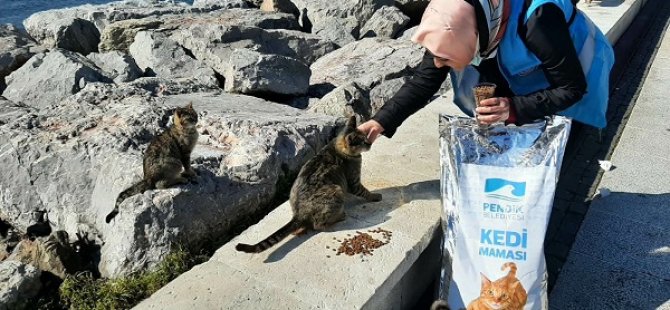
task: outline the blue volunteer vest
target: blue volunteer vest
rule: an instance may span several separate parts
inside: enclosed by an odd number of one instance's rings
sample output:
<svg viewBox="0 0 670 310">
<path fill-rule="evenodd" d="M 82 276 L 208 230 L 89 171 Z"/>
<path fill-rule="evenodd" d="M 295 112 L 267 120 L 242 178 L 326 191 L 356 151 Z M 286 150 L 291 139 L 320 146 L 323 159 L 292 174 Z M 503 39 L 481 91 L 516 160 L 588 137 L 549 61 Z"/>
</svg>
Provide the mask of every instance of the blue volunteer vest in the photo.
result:
<svg viewBox="0 0 670 310">
<path fill-rule="evenodd" d="M 559 114 L 598 128 L 604 128 L 606 124 L 606 113 L 609 96 L 609 75 L 614 62 L 614 53 L 608 40 L 591 20 L 581 11 L 577 11 L 574 20 L 570 26 L 570 33 L 587 81 L 587 90 L 582 99 L 567 109 L 559 112 Z M 527 95 L 546 88 L 551 87 L 542 70 L 540 61 L 526 46 L 523 40 L 518 33 L 518 26 L 524 5 L 524 0 L 510 0 L 511 10 L 506 31 L 499 45 L 497 53 L 499 68 L 515 95 Z M 452 82 L 455 94 L 454 99 L 455 103 L 465 111 L 474 108 L 471 89 L 478 80 L 478 75 L 475 69 L 469 66 L 462 72 L 452 72 Z M 566 21 L 570 20 L 575 8 L 570 0 L 533 0 L 526 12 L 523 20 L 524 24 L 537 8 L 546 3 L 552 3 L 561 8 L 565 15 Z M 471 110 L 465 113 L 472 114 Z"/>
</svg>

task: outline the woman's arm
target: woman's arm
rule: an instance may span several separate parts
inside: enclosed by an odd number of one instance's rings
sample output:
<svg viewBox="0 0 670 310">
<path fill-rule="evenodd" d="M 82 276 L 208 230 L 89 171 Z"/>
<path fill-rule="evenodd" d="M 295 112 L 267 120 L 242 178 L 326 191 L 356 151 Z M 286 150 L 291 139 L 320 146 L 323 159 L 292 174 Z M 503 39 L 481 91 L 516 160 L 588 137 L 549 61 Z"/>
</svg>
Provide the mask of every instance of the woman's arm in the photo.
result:
<svg viewBox="0 0 670 310">
<path fill-rule="evenodd" d="M 429 100 L 439 89 L 441 85 L 445 80 L 449 71 L 449 67 L 437 68 L 434 63 L 434 56 L 426 50 L 421 63 L 414 73 L 413 77 L 403 85 L 397 93 L 388 101 L 384 105 L 372 118 L 380 124 L 384 129 L 383 134 L 388 137 L 392 136 L 403 121 L 416 112 L 427 105 Z"/>
<path fill-rule="evenodd" d="M 539 7 L 529 19 L 525 30 L 526 45 L 530 51 L 534 53 L 542 63 L 542 68 L 551 87 L 525 96 L 516 96 L 511 98 L 511 105 L 514 110 L 517 122 L 523 124 L 542 117 L 554 114 L 569 107 L 581 99 L 586 92 L 586 80 L 573 43 L 571 39 L 566 19 L 562 10 L 554 4 L 546 4 Z"/>
</svg>

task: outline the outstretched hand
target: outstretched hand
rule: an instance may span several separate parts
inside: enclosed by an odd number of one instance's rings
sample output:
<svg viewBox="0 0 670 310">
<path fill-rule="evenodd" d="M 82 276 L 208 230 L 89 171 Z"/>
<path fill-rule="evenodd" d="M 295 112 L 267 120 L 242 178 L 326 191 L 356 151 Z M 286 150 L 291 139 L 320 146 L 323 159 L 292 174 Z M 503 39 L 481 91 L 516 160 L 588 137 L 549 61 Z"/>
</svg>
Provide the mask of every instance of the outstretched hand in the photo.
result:
<svg viewBox="0 0 670 310">
<path fill-rule="evenodd" d="M 373 120 L 369 120 L 362 124 L 357 127 L 357 129 L 365 133 L 370 143 L 373 143 L 376 139 L 384 130 L 384 129 L 377 121 Z"/>
<path fill-rule="evenodd" d="M 494 97 L 496 98 L 491 98 L 480 101 L 480 105 L 476 108 L 477 116 L 477 121 L 481 124 L 489 125 L 494 123 L 506 121 L 510 115 L 510 106 L 509 99 L 504 97 Z"/>
</svg>

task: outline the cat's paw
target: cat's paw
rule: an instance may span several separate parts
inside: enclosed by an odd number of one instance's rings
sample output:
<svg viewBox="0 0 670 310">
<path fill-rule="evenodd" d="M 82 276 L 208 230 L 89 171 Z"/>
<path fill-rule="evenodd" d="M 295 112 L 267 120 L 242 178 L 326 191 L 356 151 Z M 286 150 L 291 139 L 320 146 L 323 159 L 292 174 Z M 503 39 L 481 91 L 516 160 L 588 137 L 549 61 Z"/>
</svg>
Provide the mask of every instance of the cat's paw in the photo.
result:
<svg viewBox="0 0 670 310">
<path fill-rule="evenodd" d="M 376 193 L 371 193 L 367 198 L 367 200 L 373 202 L 377 202 L 382 200 L 382 194 Z"/>
<path fill-rule="evenodd" d="M 182 174 L 183 177 L 187 179 L 190 183 L 194 183 L 197 184 L 198 174 L 192 169 L 188 169 L 190 170 L 185 170 Z"/>
</svg>

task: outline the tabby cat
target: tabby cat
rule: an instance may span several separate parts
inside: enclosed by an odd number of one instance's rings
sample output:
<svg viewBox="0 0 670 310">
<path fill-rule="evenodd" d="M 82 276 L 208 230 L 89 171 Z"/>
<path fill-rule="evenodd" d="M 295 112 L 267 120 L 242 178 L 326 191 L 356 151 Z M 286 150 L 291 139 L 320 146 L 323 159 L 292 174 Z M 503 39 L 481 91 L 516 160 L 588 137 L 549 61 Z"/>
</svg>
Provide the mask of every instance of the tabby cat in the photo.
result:
<svg viewBox="0 0 670 310">
<path fill-rule="evenodd" d="M 144 175 L 142 180 L 119 194 L 114 209 L 105 217 L 108 224 L 118 213 L 118 206 L 127 198 L 151 189 L 163 189 L 174 185 L 187 183 L 195 178 L 196 174 L 190 164 L 190 156 L 198 139 L 198 133 L 195 126 L 198 120 L 198 116 L 191 103 L 187 106 L 178 108 L 173 113 L 173 125 L 153 139 L 144 153 L 143 164 Z"/>
<path fill-rule="evenodd" d="M 335 139 L 334 139 L 305 164 L 301 169 L 291 189 L 289 199 L 293 213 L 293 217 L 291 221 L 270 236 L 255 245 L 237 244 L 236 250 L 249 253 L 259 253 L 273 246 L 292 233 L 299 234 L 308 229 L 320 231 L 335 223 L 345 219 L 344 204 L 345 194 L 350 193 L 370 201 L 380 201 L 382 198 L 381 194 L 369 192 L 360 182 L 361 166 L 361 153 L 370 150 L 371 144 L 365 134 L 357 129 L 355 117 L 351 117 Z"/>
<path fill-rule="evenodd" d="M 509 267 L 509 271 L 507 275 L 493 282 L 488 279 L 484 274 L 481 274 L 482 279 L 480 296 L 468 305 L 467 310 L 522 310 L 527 301 L 527 293 L 522 284 L 516 277 L 517 265 L 512 262 L 508 262 L 502 265 L 501 271 Z"/>
</svg>

